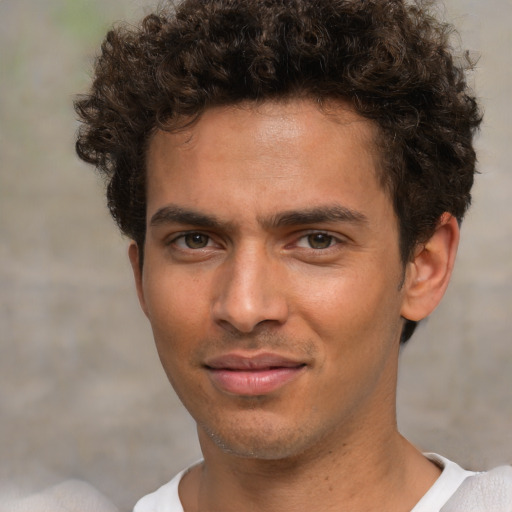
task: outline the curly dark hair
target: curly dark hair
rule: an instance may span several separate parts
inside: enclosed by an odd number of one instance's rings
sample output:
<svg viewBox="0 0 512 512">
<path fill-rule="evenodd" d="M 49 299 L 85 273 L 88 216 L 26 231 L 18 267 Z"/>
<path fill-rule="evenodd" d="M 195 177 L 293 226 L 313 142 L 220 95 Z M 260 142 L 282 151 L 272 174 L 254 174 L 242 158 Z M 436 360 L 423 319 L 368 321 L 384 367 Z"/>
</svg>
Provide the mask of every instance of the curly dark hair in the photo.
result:
<svg viewBox="0 0 512 512">
<path fill-rule="evenodd" d="M 107 179 L 108 206 L 121 231 L 135 240 L 142 252 L 146 226 L 145 152 L 154 129 L 174 130 L 199 117 L 209 107 L 249 101 L 264 101 L 307 96 L 321 104 L 328 100 L 348 100 L 359 114 L 373 121 L 379 129 L 377 144 L 382 152 L 381 181 L 389 191 L 399 220 L 401 256 L 405 264 L 410 258 L 415 245 L 430 239 L 443 212 L 451 212 L 460 222 L 470 202 L 476 158 L 471 140 L 482 118 L 476 100 L 468 88 L 465 75 L 471 64 L 469 58 L 455 58 L 450 42 L 453 27 L 435 19 L 428 1 L 408 3 L 404 0 L 185 0 L 175 8 L 169 5 L 146 17 L 139 26 L 119 26 L 108 32 L 95 67 L 95 79 L 88 95 L 79 96 L 74 106 L 82 122 L 75 150 L 84 161 L 94 164 Z M 401 340 L 405 341 L 414 333 L 415 322 L 406 321 Z"/>
</svg>

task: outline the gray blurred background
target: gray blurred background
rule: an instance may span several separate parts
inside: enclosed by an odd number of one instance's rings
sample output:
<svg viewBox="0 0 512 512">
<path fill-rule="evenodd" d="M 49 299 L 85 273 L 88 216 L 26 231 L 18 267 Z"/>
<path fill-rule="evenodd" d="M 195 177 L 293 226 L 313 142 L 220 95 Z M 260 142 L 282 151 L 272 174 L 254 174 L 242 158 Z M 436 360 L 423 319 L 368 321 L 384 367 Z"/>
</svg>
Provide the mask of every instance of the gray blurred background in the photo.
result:
<svg viewBox="0 0 512 512">
<path fill-rule="evenodd" d="M 69 478 L 85 479 L 108 496 L 122 510 L 131 509 L 136 499 L 168 480 L 176 471 L 199 457 L 194 424 L 176 399 L 160 368 L 149 327 L 137 304 L 126 254 L 127 242 L 117 232 L 108 215 L 103 199 L 102 184 L 93 171 L 74 156 L 74 136 L 77 126 L 71 104 L 74 94 L 87 90 L 94 55 L 107 28 L 116 19 L 136 20 L 147 11 L 141 0 L 0 0 L 0 489 L 11 484 L 27 494 Z M 485 121 L 478 143 L 480 167 L 472 209 L 465 222 L 457 269 L 446 299 L 403 352 L 399 393 L 399 422 L 403 433 L 425 450 L 441 452 L 469 468 L 484 469 L 500 463 L 512 463 L 512 175 L 510 169 L 512 102 L 512 0 L 447 0 L 447 17 L 459 27 L 463 45 L 482 55 L 472 80 L 485 109 Z"/>
</svg>

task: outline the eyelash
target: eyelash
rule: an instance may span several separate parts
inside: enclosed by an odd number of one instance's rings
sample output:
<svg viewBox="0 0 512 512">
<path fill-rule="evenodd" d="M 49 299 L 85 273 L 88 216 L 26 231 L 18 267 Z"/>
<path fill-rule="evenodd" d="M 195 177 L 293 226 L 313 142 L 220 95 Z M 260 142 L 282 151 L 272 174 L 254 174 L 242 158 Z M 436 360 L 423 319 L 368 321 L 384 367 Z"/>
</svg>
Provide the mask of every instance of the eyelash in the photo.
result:
<svg viewBox="0 0 512 512">
<path fill-rule="evenodd" d="M 325 251 L 331 248 L 336 245 L 338 245 L 343 242 L 340 238 L 328 232 L 318 231 L 313 231 L 303 235 L 296 240 L 295 245 L 300 247 L 299 243 L 302 240 L 307 240 L 308 247 L 301 247 L 307 250 L 311 250 L 316 252 Z M 320 241 L 319 238 L 323 237 L 325 242 L 328 244 L 324 247 L 312 247 L 313 240 L 312 239 L 313 237 L 317 237 L 317 242 Z"/>
<path fill-rule="evenodd" d="M 286 246 L 288 247 L 292 245 L 301 249 L 317 252 L 322 252 L 332 248 L 337 245 L 344 243 L 340 238 L 328 232 L 322 231 L 312 231 L 302 235 Z M 206 233 L 199 231 L 190 231 L 175 236 L 167 245 L 173 245 L 182 250 L 198 251 L 210 247 L 213 240 L 212 236 Z M 195 237 L 205 237 L 206 238 L 204 247 L 190 247 L 189 243 L 186 242 L 187 237 Z M 311 237 L 325 237 L 324 241 L 328 244 L 324 247 L 312 247 L 312 242 Z M 305 239 L 308 247 L 302 246 L 299 243 Z M 179 241 L 183 241 L 186 247 L 180 247 Z"/>
<path fill-rule="evenodd" d="M 188 232 L 182 233 L 172 239 L 167 245 L 172 245 L 177 247 L 182 250 L 189 250 L 194 251 L 203 249 L 207 248 L 212 240 L 213 240 L 211 236 L 205 233 L 198 231 L 192 231 Z M 186 241 L 187 237 L 194 237 L 194 236 L 207 238 L 206 245 L 203 247 L 198 247 L 194 248 L 189 246 Z M 183 241 L 183 243 L 188 247 L 179 247 L 179 241 Z"/>
</svg>

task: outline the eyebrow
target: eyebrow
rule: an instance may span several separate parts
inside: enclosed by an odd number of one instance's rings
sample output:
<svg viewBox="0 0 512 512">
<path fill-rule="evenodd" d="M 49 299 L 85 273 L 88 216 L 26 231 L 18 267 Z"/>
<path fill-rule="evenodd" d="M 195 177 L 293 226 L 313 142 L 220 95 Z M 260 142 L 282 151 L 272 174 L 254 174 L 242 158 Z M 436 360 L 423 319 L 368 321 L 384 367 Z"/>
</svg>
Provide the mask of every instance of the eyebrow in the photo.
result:
<svg viewBox="0 0 512 512">
<path fill-rule="evenodd" d="M 263 220 L 261 224 L 272 227 L 276 227 L 317 224 L 321 223 L 344 222 L 359 224 L 368 224 L 368 219 L 363 213 L 340 205 L 335 204 L 319 207 L 315 207 L 307 209 L 286 211 L 275 215 L 267 220 Z"/>
<path fill-rule="evenodd" d="M 176 205 L 168 205 L 161 208 L 151 217 L 150 226 L 155 227 L 164 224 L 173 223 L 182 224 L 186 224 L 205 228 L 218 229 L 227 227 L 231 223 L 222 222 L 214 215 L 207 214 L 191 209 L 180 207 Z"/>
<path fill-rule="evenodd" d="M 290 226 L 310 225 L 322 223 L 345 222 L 359 224 L 368 224 L 368 219 L 363 213 L 337 204 L 305 209 L 284 211 L 266 218 L 261 216 L 258 221 L 264 228 L 276 228 Z M 211 229 L 234 229 L 234 223 L 221 221 L 216 215 L 207 214 L 191 209 L 171 204 L 161 208 L 151 217 L 150 226 L 155 227 L 165 224 L 176 223 Z"/>
</svg>

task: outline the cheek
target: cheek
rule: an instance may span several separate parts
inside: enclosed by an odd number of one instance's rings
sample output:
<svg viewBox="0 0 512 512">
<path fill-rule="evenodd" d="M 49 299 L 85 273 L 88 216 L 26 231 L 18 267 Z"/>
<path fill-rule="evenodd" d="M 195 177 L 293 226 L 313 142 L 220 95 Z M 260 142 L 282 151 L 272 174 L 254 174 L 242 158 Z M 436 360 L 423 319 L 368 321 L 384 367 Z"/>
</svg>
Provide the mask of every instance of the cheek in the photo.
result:
<svg viewBox="0 0 512 512">
<path fill-rule="evenodd" d="M 184 317 L 192 317 L 195 311 L 199 309 L 206 298 L 209 289 L 207 276 L 202 273 L 185 271 L 177 266 L 159 260 L 157 264 L 147 265 L 148 270 L 144 276 L 143 283 L 144 295 L 149 312 L 157 320 L 168 318 L 174 321 Z"/>
<path fill-rule="evenodd" d="M 195 356 L 202 341 L 208 337 L 207 314 L 203 311 L 205 304 L 203 296 L 199 294 L 190 281 L 181 279 L 173 273 L 155 272 L 156 280 L 147 275 L 145 288 L 148 316 L 152 329 L 159 358 L 170 383 L 181 400 L 190 407 L 190 401 L 201 401 L 205 394 L 201 384 L 201 378 L 197 374 L 198 370 Z"/>
<path fill-rule="evenodd" d="M 346 268 L 311 276 L 295 287 L 296 303 L 300 315 L 320 338 L 334 345 L 334 349 L 346 350 L 352 346 L 360 351 L 365 344 L 373 347 L 387 339 L 396 337 L 396 332 L 400 325 L 401 294 L 398 290 L 398 282 L 394 276 L 388 276 L 379 270 L 383 267 L 373 265 L 356 271 Z"/>
<path fill-rule="evenodd" d="M 193 349 L 194 343 L 206 336 L 208 329 L 208 314 L 209 306 L 206 280 L 200 278 L 183 276 L 178 273 L 167 270 L 154 272 L 147 275 L 144 284 L 144 292 L 149 320 L 151 324 L 159 353 L 161 357 L 166 353 L 172 355 L 183 354 Z"/>
</svg>

